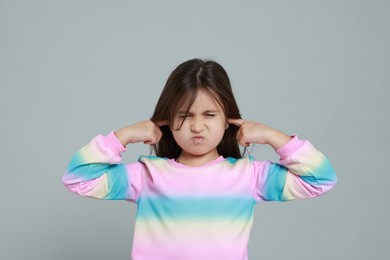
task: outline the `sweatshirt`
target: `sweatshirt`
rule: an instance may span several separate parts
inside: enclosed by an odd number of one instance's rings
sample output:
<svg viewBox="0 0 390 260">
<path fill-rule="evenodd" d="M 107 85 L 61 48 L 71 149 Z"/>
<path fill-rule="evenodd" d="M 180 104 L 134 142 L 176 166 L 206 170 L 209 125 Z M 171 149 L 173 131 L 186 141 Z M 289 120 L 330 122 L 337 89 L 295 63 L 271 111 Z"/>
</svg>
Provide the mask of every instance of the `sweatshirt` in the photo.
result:
<svg viewBox="0 0 390 260">
<path fill-rule="evenodd" d="M 248 260 L 247 246 L 253 221 L 254 206 L 260 201 L 286 201 L 316 197 L 329 191 L 336 184 L 336 175 L 328 159 L 308 141 L 301 140 L 296 136 L 275 152 L 281 157 L 279 163 L 255 160 L 251 155 L 237 159 L 220 157 L 201 166 L 187 166 L 179 163 L 172 159 L 153 156 L 140 156 L 137 162 L 126 164 L 121 163 L 121 153 L 127 151 L 111 131 L 107 136 L 100 135 L 96 137 L 87 145 L 79 150 L 72 158 L 62 179 L 65 186 L 71 191 L 79 195 L 103 200 L 127 200 L 137 205 L 132 253 L 132 260 L 213 260 L 217 259 L 230 260 Z"/>
</svg>

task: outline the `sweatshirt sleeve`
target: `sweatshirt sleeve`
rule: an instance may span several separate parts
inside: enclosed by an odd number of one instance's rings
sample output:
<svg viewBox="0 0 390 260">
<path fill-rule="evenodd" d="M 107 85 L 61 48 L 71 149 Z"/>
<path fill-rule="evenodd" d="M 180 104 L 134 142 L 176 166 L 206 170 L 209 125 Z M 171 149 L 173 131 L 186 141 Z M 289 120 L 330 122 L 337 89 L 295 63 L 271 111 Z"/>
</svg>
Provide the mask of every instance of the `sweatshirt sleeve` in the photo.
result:
<svg viewBox="0 0 390 260">
<path fill-rule="evenodd" d="M 280 157 L 280 163 L 273 163 L 268 161 L 264 162 L 254 161 L 253 165 L 254 169 L 255 187 L 255 197 L 257 200 L 276 201 L 286 201 L 300 199 L 310 198 L 322 195 L 331 189 L 336 184 L 337 178 L 334 170 L 328 159 L 308 141 L 300 140 L 295 135 L 289 142 L 275 151 Z"/>
<path fill-rule="evenodd" d="M 62 181 L 66 188 L 72 192 L 82 196 L 90 197 L 98 199 L 115 200 L 126 200 L 135 201 L 140 191 L 141 187 L 142 165 L 137 163 L 127 165 L 120 163 L 121 159 L 121 153 L 127 151 L 116 137 L 112 131 L 106 136 L 100 135 L 94 138 L 90 143 L 79 150 L 72 158 L 62 178 Z"/>
</svg>

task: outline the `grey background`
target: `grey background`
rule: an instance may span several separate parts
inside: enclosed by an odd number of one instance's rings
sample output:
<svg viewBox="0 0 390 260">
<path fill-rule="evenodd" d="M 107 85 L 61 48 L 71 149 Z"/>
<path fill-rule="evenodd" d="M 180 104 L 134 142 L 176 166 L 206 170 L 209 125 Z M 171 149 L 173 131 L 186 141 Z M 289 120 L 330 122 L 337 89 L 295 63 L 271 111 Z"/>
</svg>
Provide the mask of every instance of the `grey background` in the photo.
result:
<svg viewBox="0 0 390 260">
<path fill-rule="evenodd" d="M 0 116 L 1 159 L 0 204 L 0 259 L 129 259 L 136 206 L 125 202 L 107 202 L 78 197 L 65 190 L 60 179 L 71 156 L 94 136 L 150 117 L 167 76 L 177 64 L 194 57 L 214 59 L 221 63 L 229 73 L 242 114 L 245 118 L 261 122 L 311 141 L 331 159 L 340 180 L 333 191 L 317 199 L 285 203 L 263 203 L 257 206 L 249 249 L 250 259 L 389 259 L 389 215 L 388 189 L 390 180 L 388 166 L 389 154 L 389 45 L 389 1 L 302 1 L 129 1 L 76 0 L 58 1 L 4 1 L 0 2 L 0 83 L 1 89 Z M 140 154 L 148 154 L 148 147 L 134 144 L 124 156 L 124 162 L 135 161 Z M 256 145 L 252 153 L 257 159 L 278 160 L 270 148 Z"/>
</svg>

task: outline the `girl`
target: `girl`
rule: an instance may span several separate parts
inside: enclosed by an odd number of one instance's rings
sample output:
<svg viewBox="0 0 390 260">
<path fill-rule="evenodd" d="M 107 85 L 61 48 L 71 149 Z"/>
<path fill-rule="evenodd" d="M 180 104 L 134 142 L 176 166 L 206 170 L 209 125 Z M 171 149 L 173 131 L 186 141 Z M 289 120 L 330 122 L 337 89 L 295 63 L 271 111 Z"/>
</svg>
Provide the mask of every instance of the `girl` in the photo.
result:
<svg viewBox="0 0 390 260">
<path fill-rule="evenodd" d="M 223 68 L 217 62 L 194 59 L 180 64 L 168 78 L 151 119 L 122 128 L 105 136 L 99 135 L 73 157 L 63 177 L 64 184 L 71 191 L 83 196 L 111 200 L 127 200 L 137 204 L 132 260 L 177 260 L 208 259 L 241 260 L 248 259 L 247 248 L 253 217 L 253 206 L 260 201 L 284 201 L 316 197 L 330 190 L 336 182 L 335 173 L 327 158 L 308 142 L 259 123 L 242 119 L 234 97 L 228 76 Z M 242 156 L 239 145 L 246 147 L 252 144 L 269 144 L 280 157 L 280 164 L 256 160 L 250 156 Z M 142 142 L 152 146 L 156 156 L 141 156 L 137 162 L 125 165 L 119 163 L 128 144 Z"/>
</svg>

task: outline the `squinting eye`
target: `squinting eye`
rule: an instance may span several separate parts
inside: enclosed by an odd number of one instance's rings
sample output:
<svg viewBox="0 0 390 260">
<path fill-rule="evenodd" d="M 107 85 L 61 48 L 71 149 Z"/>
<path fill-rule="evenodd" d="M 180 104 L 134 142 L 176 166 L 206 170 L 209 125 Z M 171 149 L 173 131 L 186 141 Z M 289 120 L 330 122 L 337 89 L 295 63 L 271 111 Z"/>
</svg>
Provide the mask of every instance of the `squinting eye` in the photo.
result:
<svg viewBox="0 0 390 260">
<path fill-rule="evenodd" d="M 206 114 L 207 117 L 214 117 L 216 115 L 214 114 Z"/>
</svg>

